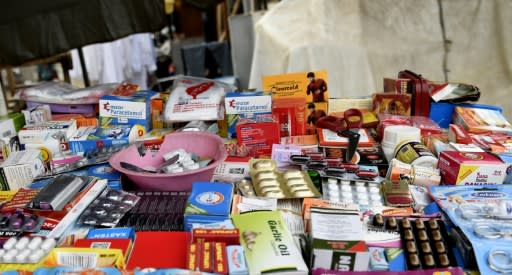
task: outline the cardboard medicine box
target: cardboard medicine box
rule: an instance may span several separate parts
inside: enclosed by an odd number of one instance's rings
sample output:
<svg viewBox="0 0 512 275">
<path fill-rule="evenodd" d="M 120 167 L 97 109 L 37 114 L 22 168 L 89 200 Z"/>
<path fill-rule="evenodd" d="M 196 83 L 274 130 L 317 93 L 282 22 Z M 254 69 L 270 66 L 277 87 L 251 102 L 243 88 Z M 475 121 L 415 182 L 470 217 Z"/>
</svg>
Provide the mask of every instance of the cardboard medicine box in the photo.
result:
<svg viewBox="0 0 512 275">
<path fill-rule="evenodd" d="M 191 231 L 193 223 L 204 224 L 223 221 L 229 219 L 232 198 L 233 196 L 233 185 L 229 183 L 194 182 L 192 186 L 192 191 L 188 199 L 184 217 L 185 231 Z"/>
<path fill-rule="evenodd" d="M 33 179 L 44 173 L 44 165 L 42 159 L 41 151 L 30 149 L 28 150 L 12 152 L 0 167 L 1 179 L 1 190 L 16 190 L 23 187 L 26 187 L 32 183 Z"/>
<path fill-rule="evenodd" d="M 442 182 L 445 184 L 468 185 L 489 185 L 502 184 L 505 179 L 508 165 L 504 163 L 499 159 L 490 154 L 483 152 L 468 152 L 444 151 L 440 153 L 438 167 L 440 170 L 442 178 Z"/>
<path fill-rule="evenodd" d="M 268 122 L 272 122 L 272 98 L 270 93 L 258 92 L 245 92 L 239 93 L 231 92 L 226 94 L 225 101 L 226 116 L 223 122 L 227 130 L 227 138 L 233 139 L 237 138 L 236 134 L 237 125 L 247 123 Z"/>
<path fill-rule="evenodd" d="M 138 124 L 144 126 L 145 130 L 148 131 L 152 129 L 152 123 L 151 104 L 152 98 L 156 97 L 157 93 L 150 91 L 142 91 L 130 96 L 117 96 L 109 95 L 101 97 L 99 104 L 99 118 L 101 127 L 113 125 L 123 125 L 132 126 Z"/>
<path fill-rule="evenodd" d="M 100 128 L 90 127 L 82 127 L 77 130 L 68 141 L 69 150 L 75 153 L 83 152 L 86 153 L 97 148 L 108 147 L 116 145 L 126 145 L 134 141 L 139 137 L 144 135 L 144 128 L 139 125 L 133 126 L 125 125 L 123 126 L 119 125 L 117 126 L 112 126 Z"/>
</svg>

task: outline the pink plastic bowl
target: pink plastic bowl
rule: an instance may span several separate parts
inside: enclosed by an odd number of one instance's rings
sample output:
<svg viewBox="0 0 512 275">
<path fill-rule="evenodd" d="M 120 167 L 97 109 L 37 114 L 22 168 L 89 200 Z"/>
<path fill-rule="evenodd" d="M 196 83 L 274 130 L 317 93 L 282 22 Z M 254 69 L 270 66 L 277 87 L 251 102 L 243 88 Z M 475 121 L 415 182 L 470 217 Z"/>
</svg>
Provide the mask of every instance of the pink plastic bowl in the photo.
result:
<svg viewBox="0 0 512 275">
<path fill-rule="evenodd" d="M 224 161 L 227 155 L 223 140 L 218 136 L 213 134 L 202 132 L 177 132 L 166 135 L 163 143 L 155 156 L 148 151 L 144 157 L 140 157 L 136 146 L 133 145 L 115 154 L 110 158 L 109 162 L 112 167 L 118 171 L 125 174 L 140 190 L 150 191 L 190 191 L 193 182 L 200 181 L 210 181 L 215 169 L 220 163 Z M 164 162 L 163 155 L 180 148 L 186 151 L 202 157 L 211 157 L 214 161 L 207 166 L 196 170 L 173 174 L 157 174 L 136 172 L 122 168 L 119 162 L 125 162 L 136 165 L 142 168 L 146 166 L 158 167 Z"/>
</svg>

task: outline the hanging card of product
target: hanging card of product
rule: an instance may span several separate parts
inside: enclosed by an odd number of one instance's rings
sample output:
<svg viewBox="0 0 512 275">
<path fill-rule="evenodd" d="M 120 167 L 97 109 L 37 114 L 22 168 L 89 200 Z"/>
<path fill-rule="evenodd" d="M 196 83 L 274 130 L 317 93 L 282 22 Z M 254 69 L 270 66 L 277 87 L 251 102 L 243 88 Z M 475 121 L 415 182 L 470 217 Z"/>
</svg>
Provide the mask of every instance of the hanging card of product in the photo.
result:
<svg viewBox="0 0 512 275">
<path fill-rule="evenodd" d="M 266 122 L 264 123 L 257 123 L 239 124 L 237 127 L 237 137 L 238 143 L 246 146 L 252 149 L 256 156 L 270 156 L 272 152 L 272 144 L 279 144 L 280 137 L 279 132 L 279 125 L 274 122 Z"/>
<path fill-rule="evenodd" d="M 510 270 L 510 258 L 512 254 L 512 241 L 509 237 L 512 215 L 512 185 L 497 185 L 493 186 L 457 186 L 453 187 L 441 186 L 430 187 L 429 191 L 439 205 L 448 216 L 455 226 L 462 234 L 455 234 L 457 247 L 460 251 L 466 267 L 479 270 L 480 274 L 507 274 Z"/>
<path fill-rule="evenodd" d="M 282 271 L 287 271 L 297 275 L 302 274 L 308 274 L 308 268 L 303 259 L 300 251 L 297 247 L 279 211 L 257 211 L 232 216 L 233 224 L 241 231 L 241 244 L 243 248 L 250 274 L 259 274 Z"/>
<path fill-rule="evenodd" d="M 27 125 L 20 130 L 18 134 L 20 143 L 24 144 L 31 143 L 45 143 L 49 137 L 56 140 L 59 142 L 63 139 L 69 138 L 77 129 L 77 125 L 75 120 L 68 121 L 53 121 L 47 122 L 43 124 L 37 125 Z"/>
<path fill-rule="evenodd" d="M 308 102 L 326 102 L 329 98 L 327 81 L 328 76 L 326 71 L 316 71 L 312 72 L 301 72 L 276 75 L 264 76 L 262 79 L 262 86 L 265 91 L 271 91 L 274 98 L 304 98 Z"/>
<path fill-rule="evenodd" d="M 172 122 L 189 121 L 202 120 L 200 121 L 218 120 L 222 120 L 224 117 L 223 103 L 225 94 L 235 90 L 233 86 L 207 79 L 191 77 L 179 76 L 174 79 L 174 83 L 164 111 L 164 120 Z"/>
</svg>

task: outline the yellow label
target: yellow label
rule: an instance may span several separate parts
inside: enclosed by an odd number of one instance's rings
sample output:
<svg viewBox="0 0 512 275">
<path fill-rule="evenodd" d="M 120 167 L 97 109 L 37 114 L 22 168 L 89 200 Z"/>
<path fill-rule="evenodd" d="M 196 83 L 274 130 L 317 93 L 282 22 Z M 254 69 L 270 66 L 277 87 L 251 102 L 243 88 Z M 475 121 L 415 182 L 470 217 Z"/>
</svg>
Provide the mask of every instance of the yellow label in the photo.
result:
<svg viewBox="0 0 512 275">
<path fill-rule="evenodd" d="M 458 183 L 465 180 L 468 176 L 472 175 L 478 168 L 479 170 L 479 166 L 465 165 L 461 165 L 459 169 L 459 172 L 456 183 Z"/>
<path fill-rule="evenodd" d="M 311 82 L 308 78 L 308 72 L 299 72 L 295 73 L 265 76 L 262 79 L 262 84 L 263 90 L 272 92 L 272 97 L 283 98 L 305 98 L 307 102 L 313 102 L 313 93 L 318 93 L 318 91 L 311 91 L 308 95 L 308 86 Z M 314 71 L 314 81 L 321 79 L 326 83 L 327 88 L 329 87 L 327 77 L 327 71 Z M 326 102 L 329 98 L 327 90 L 322 94 Z"/>
<path fill-rule="evenodd" d="M 52 157 L 52 155 L 50 151 L 45 147 L 40 147 L 41 155 L 43 163 L 46 163 L 50 161 Z"/>
</svg>

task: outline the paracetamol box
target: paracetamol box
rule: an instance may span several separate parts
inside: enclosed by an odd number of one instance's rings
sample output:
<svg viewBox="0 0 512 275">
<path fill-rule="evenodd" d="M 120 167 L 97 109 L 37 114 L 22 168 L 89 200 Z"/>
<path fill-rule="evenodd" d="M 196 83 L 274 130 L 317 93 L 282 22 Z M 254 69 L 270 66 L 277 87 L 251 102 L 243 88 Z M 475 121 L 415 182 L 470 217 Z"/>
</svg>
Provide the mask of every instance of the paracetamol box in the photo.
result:
<svg viewBox="0 0 512 275">
<path fill-rule="evenodd" d="M 272 98 L 270 93 L 258 92 L 248 92 L 236 93 L 232 92 L 227 94 L 225 98 L 225 104 L 226 114 L 225 121 L 227 129 L 227 138 L 236 138 L 236 127 L 238 124 L 262 122 L 272 122 Z"/>
<path fill-rule="evenodd" d="M 504 163 L 496 157 L 490 154 L 483 152 L 469 152 L 447 151 L 440 152 L 438 167 L 440 170 L 442 178 L 442 182 L 445 184 L 470 185 L 488 185 L 501 184 L 504 182 L 508 165 Z"/>
<path fill-rule="evenodd" d="M 157 96 L 157 93 L 150 91 L 141 91 L 131 96 L 116 96 L 108 95 L 101 98 L 99 102 L 99 111 L 100 125 L 103 127 L 113 125 L 133 125 L 138 124 L 144 126 L 146 131 L 150 131 L 152 127 L 151 112 L 151 99 Z"/>
</svg>

